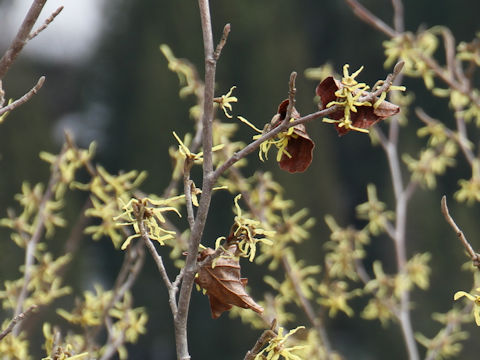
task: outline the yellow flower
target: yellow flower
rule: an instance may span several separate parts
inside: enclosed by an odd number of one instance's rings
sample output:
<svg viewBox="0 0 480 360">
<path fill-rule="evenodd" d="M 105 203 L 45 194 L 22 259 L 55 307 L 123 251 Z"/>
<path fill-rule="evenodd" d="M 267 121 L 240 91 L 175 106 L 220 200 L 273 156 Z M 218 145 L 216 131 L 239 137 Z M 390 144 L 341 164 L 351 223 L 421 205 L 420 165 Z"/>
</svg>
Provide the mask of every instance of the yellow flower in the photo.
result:
<svg viewBox="0 0 480 360">
<path fill-rule="evenodd" d="M 302 360 L 298 355 L 292 354 L 292 351 L 303 349 L 305 346 L 301 345 L 286 347 L 285 344 L 289 336 L 293 335 L 297 331 L 306 327 L 300 326 L 288 332 L 285 336 L 283 333 L 284 329 L 281 327 L 279 328 L 277 336 L 269 341 L 269 345 L 256 355 L 255 360 L 267 359 L 268 360 L 277 360 L 282 357 L 287 360 Z M 266 356 L 262 355 L 266 352 Z"/>
<path fill-rule="evenodd" d="M 238 241 L 238 248 L 244 257 L 248 257 L 251 262 L 254 260 L 256 252 L 256 244 L 259 242 L 269 245 L 273 244 L 273 241 L 267 238 L 275 236 L 275 231 L 266 230 L 260 227 L 262 224 L 258 221 L 242 216 L 242 211 L 237 201 L 241 198 L 240 194 L 235 197 L 234 201 L 237 214 L 234 220 L 231 236 L 235 237 Z M 264 236 L 260 238 L 256 237 L 257 235 Z"/>
<path fill-rule="evenodd" d="M 199 98 L 203 93 L 203 84 L 199 78 L 195 67 L 190 63 L 187 60 L 176 58 L 169 46 L 165 44 L 160 45 L 160 49 L 167 60 L 169 69 L 177 74 L 181 87 L 179 96 L 182 98 L 192 94 Z"/>
<path fill-rule="evenodd" d="M 386 210 L 386 204 L 378 200 L 376 188 L 374 184 L 367 184 L 367 193 L 368 201 L 357 206 L 356 209 L 359 218 L 364 219 L 369 221 L 368 226 L 367 224 L 369 230 L 372 235 L 378 235 L 383 232 L 388 225 L 389 221 L 394 218 L 394 212 Z"/>
<path fill-rule="evenodd" d="M 227 109 L 231 111 L 232 111 L 232 107 L 231 103 L 238 102 L 238 101 L 237 97 L 233 96 L 231 96 L 233 91 L 236 87 L 237 86 L 232 86 L 227 94 L 223 95 L 219 98 L 214 98 L 214 102 L 218 103 L 221 108 L 224 112 L 225 116 L 228 118 L 233 118 L 231 117 L 233 116 L 228 113 Z"/>
<path fill-rule="evenodd" d="M 316 88 L 316 94 L 320 97 L 322 108 L 330 108 L 334 106 L 342 108 L 330 114 L 328 118 L 324 118 L 323 121 L 329 123 L 333 123 L 337 132 L 340 136 L 344 135 L 352 130 L 365 133 L 369 133 L 369 128 L 380 121 L 398 113 L 400 109 L 398 106 L 384 100 L 388 91 L 393 90 L 405 90 L 405 88 L 400 86 L 391 86 L 386 90 L 382 92 L 373 105 L 371 102 L 360 100 L 369 94 L 370 87 L 364 83 L 360 83 L 355 79 L 363 69 L 362 67 L 352 74 L 348 73 L 349 65 L 345 64 L 343 68 L 343 77 L 341 81 L 334 79 L 332 75 L 324 79 Z M 373 91 L 379 90 L 384 82 L 379 80 L 374 87 Z"/>
<path fill-rule="evenodd" d="M 318 302 L 322 305 L 329 308 L 329 317 L 335 317 L 338 311 L 345 313 L 346 315 L 350 317 L 354 315 L 353 309 L 348 305 L 348 300 L 361 294 L 361 289 L 355 289 L 352 291 L 348 291 L 348 284 L 343 281 L 336 281 L 328 285 L 322 284 L 317 288 L 322 298 L 318 299 Z"/>
<path fill-rule="evenodd" d="M 174 239 L 176 232 L 167 230 L 161 227 L 166 221 L 165 217 L 161 214 L 164 212 L 174 212 L 180 217 L 182 216 L 174 206 L 165 206 L 182 197 L 182 196 L 172 198 L 166 199 L 154 200 L 149 198 L 139 199 L 132 198 L 128 203 L 122 206 L 123 213 L 112 219 L 116 221 L 127 221 L 116 224 L 123 226 L 133 226 L 134 234 L 129 236 L 121 246 L 122 251 L 126 249 L 134 238 L 139 238 L 142 236 L 139 224 L 140 221 L 143 221 L 147 232 L 150 239 L 158 241 L 163 246 L 165 240 Z M 122 203 L 121 199 L 118 201 Z"/>
<path fill-rule="evenodd" d="M 268 159 L 268 153 L 273 144 L 278 149 L 276 161 L 279 162 L 284 154 L 289 158 L 291 158 L 291 153 L 290 155 L 286 149 L 288 143 L 288 139 L 293 133 L 293 126 L 286 131 L 287 132 L 282 132 L 276 135 L 276 137 L 267 140 L 262 143 L 259 148 L 259 157 L 262 162 L 266 159 Z M 252 136 L 253 140 L 256 140 L 262 137 L 265 133 L 272 129 L 271 128 L 270 124 L 267 124 L 263 130 L 261 130 L 256 127 L 245 118 L 241 116 L 236 116 L 239 120 L 249 126 L 259 134 Z"/>
<path fill-rule="evenodd" d="M 192 153 L 189 149 L 184 143 L 178 136 L 174 131 L 173 133 L 174 137 L 175 137 L 179 144 L 179 153 L 186 159 L 190 159 L 191 161 L 202 162 L 203 160 L 203 152 L 196 153 Z M 212 151 L 216 151 L 221 150 L 224 146 L 225 145 L 221 144 L 213 147 L 212 146 Z"/>
<path fill-rule="evenodd" d="M 470 301 L 474 302 L 473 312 L 477 326 L 480 326 L 480 295 L 473 295 L 464 291 L 457 291 L 454 296 L 454 300 L 458 300 L 462 297 L 467 297 Z M 476 288 L 476 292 L 480 292 L 480 288 Z"/>
<path fill-rule="evenodd" d="M 326 108 L 336 105 L 342 105 L 344 108 L 344 117 L 339 120 L 324 119 L 323 121 L 329 123 L 336 123 L 339 128 L 343 127 L 347 130 L 353 130 L 361 132 L 368 133 L 368 129 L 366 129 L 354 126 L 351 116 L 351 112 L 357 113 L 357 106 L 372 106 L 372 104 L 368 102 L 360 102 L 359 98 L 364 95 L 369 88 L 365 83 L 358 83 L 355 79 L 363 69 L 363 65 L 357 71 L 350 75 L 348 70 L 350 65 L 345 64 L 343 68 L 343 77 L 341 82 L 342 86 L 335 92 L 335 95 L 339 101 L 332 101 L 327 104 Z"/>
<path fill-rule="evenodd" d="M 310 165 L 312 161 L 313 151 L 315 144 L 309 136 L 303 123 L 290 127 L 284 131 L 277 134 L 273 138 L 263 141 L 259 148 L 259 157 L 262 162 L 263 160 L 262 152 L 266 159 L 268 152 L 273 144 L 277 149 L 277 155 L 276 159 L 280 168 L 291 173 L 302 172 L 306 170 Z M 260 130 L 244 118 L 239 116 L 238 119 L 246 124 L 260 134 L 253 136 L 254 141 L 260 138 L 265 134 L 281 124 L 286 120 L 290 100 L 286 99 L 278 105 L 277 113 L 273 117 L 271 121 L 265 125 L 263 130 Z M 296 119 L 300 118 L 298 111 L 293 107 L 290 114 L 289 122 L 293 122 Z"/>
</svg>

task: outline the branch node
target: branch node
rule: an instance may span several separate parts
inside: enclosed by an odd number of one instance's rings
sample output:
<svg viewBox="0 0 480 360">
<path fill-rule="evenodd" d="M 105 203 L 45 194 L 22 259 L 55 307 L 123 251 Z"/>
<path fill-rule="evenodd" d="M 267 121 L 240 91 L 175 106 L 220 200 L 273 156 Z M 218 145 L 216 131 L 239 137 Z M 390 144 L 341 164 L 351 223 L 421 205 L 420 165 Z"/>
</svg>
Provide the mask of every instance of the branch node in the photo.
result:
<svg viewBox="0 0 480 360">
<path fill-rule="evenodd" d="M 55 10 L 45 21 L 42 26 L 41 26 L 36 30 L 33 32 L 28 36 L 28 40 L 31 40 L 37 36 L 37 35 L 48 27 L 50 23 L 54 21 L 54 20 L 60 13 L 64 8 L 64 6 L 61 6 Z"/>
<path fill-rule="evenodd" d="M 45 81 L 45 76 L 41 76 L 38 81 L 36 85 L 24 95 L 20 98 L 16 100 L 8 105 L 1 108 L 0 109 L 0 116 L 15 109 L 30 100 L 33 96 L 37 94 L 40 89 L 43 85 Z"/>
<path fill-rule="evenodd" d="M 38 307 L 37 305 L 32 305 L 25 311 L 20 313 L 13 318 L 9 324 L 4 330 L 0 332 L 0 340 L 1 340 L 11 332 L 15 327 L 18 323 L 24 320 L 32 314 Z"/>
</svg>

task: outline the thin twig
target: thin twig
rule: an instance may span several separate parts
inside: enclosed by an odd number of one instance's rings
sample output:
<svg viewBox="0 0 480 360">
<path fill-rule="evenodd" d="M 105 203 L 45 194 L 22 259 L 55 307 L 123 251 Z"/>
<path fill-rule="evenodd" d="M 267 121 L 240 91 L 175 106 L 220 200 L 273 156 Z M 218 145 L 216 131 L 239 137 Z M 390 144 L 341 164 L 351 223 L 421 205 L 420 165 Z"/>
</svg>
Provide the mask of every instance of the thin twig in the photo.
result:
<svg viewBox="0 0 480 360">
<path fill-rule="evenodd" d="M 20 98 L 9 104 L 1 108 L 0 109 L 0 116 L 7 112 L 11 111 L 22 105 L 31 99 L 38 91 L 43 85 L 45 81 L 45 76 L 41 76 L 43 77 L 40 77 L 37 83 L 33 88 Z"/>
<path fill-rule="evenodd" d="M 192 153 L 196 153 L 199 148 L 200 148 L 201 144 L 201 138 L 203 126 L 201 121 L 196 121 L 196 131 L 192 141 L 190 145 L 189 144 L 189 149 Z M 172 178 L 167 186 L 164 191 L 162 197 L 167 198 L 171 197 L 174 191 L 177 187 L 180 180 L 180 177 L 176 178 Z M 203 99 L 198 99 L 197 105 L 199 106 L 203 103 Z M 200 80 L 197 81 L 200 82 Z M 203 88 L 203 83 L 202 86 Z"/>
<path fill-rule="evenodd" d="M 464 155 L 469 164 L 473 167 L 473 163 L 475 159 L 475 154 L 472 152 L 469 140 L 468 141 L 466 128 L 464 120 L 456 117 L 457 123 L 457 128 L 458 134 L 446 127 L 443 128 L 444 134 L 450 139 L 454 141 L 458 144 Z M 422 108 L 416 108 L 415 113 L 419 118 L 422 121 L 427 125 L 435 126 L 436 125 L 441 125 L 442 123 L 428 115 Z"/>
<path fill-rule="evenodd" d="M 399 125 L 398 120 L 392 119 L 389 131 L 389 135 L 388 139 L 384 136 L 379 136 L 382 146 L 385 151 L 388 161 L 395 195 L 396 205 L 395 207 L 396 219 L 393 233 L 389 230 L 395 246 L 396 254 L 397 270 L 399 274 L 404 273 L 407 261 L 406 250 L 406 236 L 407 210 L 408 201 L 416 187 L 416 183 L 410 183 L 406 190 L 403 184 L 401 167 L 397 149 L 398 145 Z M 394 20 L 396 29 L 394 30 L 360 4 L 355 0 L 346 0 L 358 17 L 390 37 L 394 37 L 399 36 L 403 27 L 403 5 L 400 1 L 392 0 L 395 12 Z M 403 291 L 400 297 L 400 305 L 399 309 L 396 313 L 400 326 L 410 360 L 415 360 L 419 359 L 419 354 L 415 339 L 411 322 L 410 309 L 410 295 L 409 291 Z M 391 82 L 395 81 L 396 76 L 394 76 Z"/>
<path fill-rule="evenodd" d="M 124 331 L 120 332 L 115 332 L 112 328 L 111 319 L 107 318 L 106 323 L 109 336 L 105 349 L 100 360 L 106 360 L 110 359 L 117 353 L 119 348 L 124 344 L 126 335 Z"/>
<path fill-rule="evenodd" d="M 112 296 L 109 302 L 104 306 L 103 311 L 100 317 L 108 324 L 110 320 L 109 312 L 117 302 L 122 300 L 126 293 L 131 289 L 138 277 L 143 267 L 145 258 L 145 251 L 142 242 L 138 242 L 133 245 L 129 246 L 125 254 L 124 260 L 116 278 L 114 286 L 112 290 Z M 89 334 L 89 338 L 92 339 L 96 338 L 103 328 L 101 327 L 95 327 Z M 86 344 L 83 350 L 89 348 Z"/>
<path fill-rule="evenodd" d="M 3 83 L 1 79 L 0 82 L 0 108 L 2 108 L 4 106 L 5 102 L 5 92 L 3 88 Z"/>
<path fill-rule="evenodd" d="M 293 110 L 294 109 L 296 100 L 295 99 L 296 91 L 295 82 L 297 74 L 296 72 L 292 72 L 290 76 L 289 85 L 288 100 L 289 100 L 284 121 L 289 122 L 291 118 Z"/>
<path fill-rule="evenodd" d="M 51 22 L 53 22 L 56 17 L 57 17 L 64 8 L 64 6 L 61 6 L 55 10 L 45 21 L 43 25 L 41 26 L 36 30 L 28 36 L 28 40 L 32 40 L 34 38 L 41 32 L 47 28 Z"/>
<path fill-rule="evenodd" d="M 15 37 L 7 50 L 0 60 L 0 80 L 4 78 L 10 67 L 14 62 L 18 55 L 22 50 L 28 41 L 31 31 L 37 20 L 47 0 L 34 0 L 21 25 Z"/>
<path fill-rule="evenodd" d="M 444 40 L 445 56 L 446 68 L 448 72 L 452 78 L 456 78 L 460 80 L 460 76 L 457 72 L 458 69 L 461 69 L 460 63 L 456 58 L 456 50 L 455 39 L 453 35 L 450 30 L 446 28 L 442 28 L 442 36 Z"/>
<path fill-rule="evenodd" d="M 228 23 L 224 26 L 223 33 L 223 34 L 220 41 L 217 46 L 213 55 L 216 62 L 219 58 L 221 54 L 222 50 L 226 43 L 231 29 L 231 25 Z"/>
<path fill-rule="evenodd" d="M 22 312 L 17 315 L 11 320 L 9 324 L 5 329 L 0 332 L 0 341 L 11 332 L 12 332 L 16 325 L 20 322 L 24 320 L 34 312 L 38 307 L 37 305 L 32 305 L 24 312 Z"/>
<path fill-rule="evenodd" d="M 123 298 L 127 292 L 131 289 L 138 277 L 142 269 L 144 264 L 145 256 L 144 248 L 140 243 L 136 246 L 130 247 L 126 255 L 126 260 L 121 269 L 118 276 L 113 289 L 113 295 L 111 303 L 111 306 L 107 306 L 108 309 Z"/>
<path fill-rule="evenodd" d="M 448 321 L 443 329 L 437 333 L 443 332 L 442 337 L 448 339 L 453 332 L 457 331 L 461 323 L 461 322 L 458 318 L 451 316 L 453 317 L 448 317 Z M 433 344 L 433 348 L 429 348 L 429 349 L 424 360 L 435 360 L 440 358 L 439 356 L 444 348 L 445 343 L 441 341 L 435 341 Z M 461 314 L 467 314 L 471 312 L 473 304 L 469 302 L 464 305 L 464 307 L 460 311 Z"/>
<path fill-rule="evenodd" d="M 413 191 L 403 189 L 396 201 L 395 214 L 396 214 L 395 229 L 396 236 L 394 243 L 396 252 L 397 270 L 398 274 L 404 274 L 406 271 L 407 260 L 406 247 L 407 209 L 408 202 Z M 408 353 L 408 358 L 411 360 L 419 360 L 419 353 L 415 338 L 411 320 L 410 305 L 410 293 L 408 290 L 404 290 L 400 296 L 400 307 L 397 316 Z M 394 161 L 395 167 L 400 167 L 399 163 L 398 154 L 395 158 L 388 161 Z M 401 177 L 401 172 L 397 175 Z M 415 187 L 410 188 L 414 189 Z"/>
<path fill-rule="evenodd" d="M 79 149 L 74 140 L 74 138 L 71 132 L 67 130 L 65 131 L 64 132 L 65 140 L 69 147 L 69 148 L 73 150 L 76 158 L 81 158 Z M 98 176 L 98 172 L 93 163 L 89 160 L 84 160 L 83 163 L 84 166 L 87 171 L 92 178 L 96 176 Z"/>
<path fill-rule="evenodd" d="M 72 228 L 68 237 L 64 244 L 63 251 L 66 254 L 72 254 L 76 252 L 81 240 L 84 235 L 83 231 L 87 226 L 90 223 L 91 219 L 85 215 L 85 211 L 92 207 L 91 197 L 88 197 L 85 202 L 75 223 Z"/>
<path fill-rule="evenodd" d="M 31 237 L 28 241 L 25 254 L 24 271 L 23 283 L 22 288 L 18 297 L 14 316 L 18 315 L 22 312 L 24 303 L 28 295 L 28 287 L 32 276 L 31 269 L 35 260 L 35 252 L 44 230 L 45 226 L 46 214 L 45 209 L 48 202 L 50 201 L 54 194 L 54 189 L 60 178 L 59 169 L 59 165 L 68 147 L 64 146 L 57 159 L 51 171 L 50 179 L 45 192 L 39 205 L 36 226 Z M 13 332 L 14 337 L 18 335 L 20 329 L 17 326 Z"/>
<path fill-rule="evenodd" d="M 193 208 L 192 195 L 192 187 L 194 187 L 193 181 L 190 178 L 190 170 L 193 165 L 193 160 L 187 157 L 185 160 L 184 167 L 183 181 L 184 185 L 184 191 L 186 203 L 187 214 L 187 218 L 191 232 L 193 229 L 195 221 L 195 217 Z"/>
<path fill-rule="evenodd" d="M 404 273 L 407 261 L 406 248 L 406 238 L 407 206 L 410 198 L 416 188 L 416 182 L 410 182 L 405 188 L 403 182 L 403 177 L 398 150 L 398 141 L 400 126 L 398 119 L 394 116 L 390 123 L 388 139 L 379 128 L 377 133 L 387 158 L 390 171 L 396 204 L 395 209 L 396 218 L 394 226 L 387 226 L 386 229 L 394 244 L 397 266 L 397 272 L 400 274 Z M 415 360 L 419 359 L 418 349 L 415 340 L 410 315 L 410 295 L 408 291 L 403 291 L 400 297 L 399 309 L 392 309 L 392 311 L 399 320 L 400 326 L 410 360 Z M 399 63 L 395 66 L 394 73 L 396 76 L 391 77 L 392 84 L 399 84 L 401 77 L 400 73 L 403 63 Z"/>
<path fill-rule="evenodd" d="M 462 243 L 470 257 L 474 266 L 480 270 L 480 254 L 476 253 L 473 248 L 469 242 L 466 238 L 463 232 L 454 221 L 449 212 L 445 194 L 441 200 L 441 209 L 444 216 L 447 222 L 453 229 Z"/>
<path fill-rule="evenodd" d="M 324 109 L 318 111 L 289 122 L 284 121 L 278 126 L 264 134 L 258 139 L 249 144 L 241 150 L 235 153 L 215 170 L 212 177 L 214 181 L 227 170 L 240 160 L 257 149 L 262 143 L 274 137 L 281 132 L 285 131 L 289 128 L 297 125 L 306 123 L 318 118 L 325 117 L 343 108 L 341 105 L 334 105 L 334 106 Z M 396 77 L 399 75 L 405 62 L 401 61 L 394 68 L 393 73 L 389 74 L 381 86 L 373 92 L 360 97 L 359 101 L 364 102 L 370 102 L 378 97 L 383 92 L 388 91 Z"/>
<path fill-rule="evenodd" d="M 138 220 L 137 218 L 139 227 L 141 234 L 143 240 L 145 245 L 149 251 L 158 269 L 167 289 L 169 296 L 169 303 L 173 317 L 177 316 L 178 310 L 176 299 L 176 294 L 178 290 L 178 285 L 183 275 L 183 271 L 181 271 L 173 284 L 170 280 L 163 262 L 162 257 L 158 253 L 146 230 L 142 219 Z"/>
<path fill-rule="evenodd" d="M 57 326 L 56 328 L 56 325 L 53 329 L 53 333 L 52 346 L 51 345 L 52 352 L 51 357 L 52 355 L 52 360 L 59 360 L 61 356 L 62 351 L 61 346 L 59 346 L 61 339 L 61 334 Z"/>
<path fill-rule="evenodd" d="M 164 265 L 163 260 L 156 250 L 154 245 L 150 239 L 148 235 L 144 225 L 143 220 L 139 220 L 138 224 L 142 238 L 154 261 L 167 288 L 168 289 L 172 288 L 172 284 L 169 278 Z"/>
<path fill-rule="evenodd" d="M 285 255 L 282 258 L 282 264 L 288 278 L 289 278 L 298 299 L 304 312 L 317 333 L 321 341 L 324 348 L 325 354 L 325 359 L 327 360 L 331 359 L 332 348 L 325 328 L 323 322 L 320 318 L 315 312 L 310 302 L 305 295 L 302 290 L 300 286 L 300 281 L 293 272 L 289 259 Z"/>
<path fill-rule="evenodd" d="M 395 31 L 398 33 L 400 33 L 404 32 L 404 8 L 402 0 L 392 0 L 392 3 L 394 11 L 394 19 L 393 19 Z"/>
<path fill-rule="evenodd" d="M 244 358 L 244 360 L 254 360 L 256 356 L 268 342 L 276 337 L 278 335 L 271 329 L 266 329 L 268 330 L 264 330 L 260 337 L 257 340 L 255 344 L 252 348 L 252 349 L 248 351 Z"/>
<path fill-rule="evenodd" d="M 353 10 L 356 15 L 365 22 L 371 25 L 378 30 L 390 37 L 394 37 L 398 35 L 397 31 L 396 31 L 389 26 L 382 20 L 373 14 L 356 0 L 345 0 L 348 4 Z"/>
<path fill-rule="evenodd" d="M 456 79 L 450 76 L 448 72 L 433 58 L 429 56 L 427 56 L 423 53 L 418 51 L 418 55 L 422 61 L 423 60 L 436 76 L 447 84 L 451 89 L 456 90 L 468 97 L 471 102 L 480 107 L 480 96 L 475 92 L 471 91 L 471 87 L 468 81 L 465 83 L 460 82 Z"/>
</svg>

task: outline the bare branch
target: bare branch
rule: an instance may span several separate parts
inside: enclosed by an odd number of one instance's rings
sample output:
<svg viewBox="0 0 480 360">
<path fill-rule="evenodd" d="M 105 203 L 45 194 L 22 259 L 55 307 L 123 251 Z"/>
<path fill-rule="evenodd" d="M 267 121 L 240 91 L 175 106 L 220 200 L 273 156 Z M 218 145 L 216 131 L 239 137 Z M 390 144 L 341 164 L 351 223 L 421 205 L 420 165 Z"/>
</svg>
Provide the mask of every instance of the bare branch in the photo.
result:
<svg viewBox="0 0 480 360">
<path fill-rule="evenodd" d="M 178 301 L 178 310 L 174 318 L 177 358 L 180 360 L 187 360 L 191 358 L 189 354 L 187 335 L 187 322 L 191 293 L 197 269 L 197 256 L 198 250 L 202 237 L 211 201 L 212 191 L 215 181 L 213 174 L 212 147 L 213 140 L 212 133 L 212 127 L 214 112 L 213 106 L 216 66 L 216 59 L 214 54 L 214 50 L 209 0 L 198 0 L 204 46 L 205 66 L 204 96 L 202 126 L 203 164 L 202 187 L 202 192 L 194 224 L 191 233 L 189 241 L 189 246 Z M 220 41 L 220 51 L 223 46 L 225 41 Z M 226 33 L 228 33 L 230 27 L 226 26 Z"/>
<path fill-rule="evenodd" d="M 467 132 L 464 121 L 456 116 L 457 124 L 457 133 L 446 127 L 443 128 L 443 131 L 446 136 L 457 143 L 462 151 L 466 159 L 472 168 L 472 171 L 474 171 L 473 163 L 474 163 L 476 157 L 470 148 L 469 141 L 467 137 Z M 422 121 L 427 125 L 433 126 L 438 125 L 443 123 L 433 118 L 427 114 L 425 112 L 422 108 L 416 108 L 415 112 L 418 117 Z"/>
<path fill-rule="evenodd" d="M 33 88 L 20 98 L 16 100 L 8 105 L 1 108 L 0 111 L 0 116 L 7 112 L 11 111 L 22 105 L 31 99 L 38 91 L 43 85 L 45 81 L 45 76 L 41 76 L 43 77 L 40 77 L 37 83 Z"/>
<path fill-rule="evenodd" d="M 427 56 L 424 53 L 418 52 L 418 56 L 424 61 L 437 77 L 447 84 L 450 88 L 458 91 L 469 98 L 470 100 L 478 106 L 480 106 L 480 96 L 474 92 L 470 90 L 471 85 L 469 81 L 465 82 L 461 82 L 454 78 L 455 77 L 450 76 L 449 72 L 444 69 L 434 58 Z"/>
<path fill-rule="evenodd" d="M 22 288 L 18 297 L 14 316 L 18 315 L 22 312 L 25 301 L 28 295 L 28 286 L 32 276 L 31 269 L 35 260 L 35 251 L 43 233 L 45 227 L 46 213 L 45 208 L 54 195 L 54 189 L 60 178 L 59 167 L 61 161 L 68 147 L 64 145 L 53 167 L 47 188 L 38 207 L 38 219 L 36 222 L 36 226 L 30 239 L 28 240 L 25 254 L 24 271 L 23 283 Z M 19 327 L 16 327 L 13 332 L 13 336 L 17 336 L 19 332 Z"/>
<path fill-rule="evenodd" d="M 297 74 L 296 72 L 292 72 L 290 76 L 289 85 L 289 89 L 288 98 L 289 102 L 287 107 L 286 114 L 284 121 L 288 123 L 290 121 L 293 110 L 296 102 L 295 97 L 296 93 L 295 82 Z"/>
<path fill-rule="evenodd" d="M 166 286 L 169 291 L 172 285 L 165 268 L 162 257 L 158 253 L 154 245 L 148 236 L 144 225 L 143 220 L 139 219 L 138 224 L 142 238 L 145 244 L 156 264 L 162 278 Z"/>
<path fill-rule="evenodd" d="M 26 44 L 28 42 L 32 29 L 36 22 L 47 0 L 34 0 L 21 25 L 15 37 L 7 50 L 3 56 L 0 60 L 0 80 L 4 78 L 10 67 L 14 62 L 18 55 Z"/>
<path fill-rule="evenodd" d="M 126 336 L 124 331 L 120 332 L 114 332 L 112 328 L 111 319 L 107 318 L 106 321 L 106 325 L 109 336 L 105 349 L 100 360 L 107 360 L 112 358 L 117 353 L 119 348 L 124 344 Z"/>
<path fill-rule="evenodd" d="M 392 0 L 392 3 L 394 11 L 394 20 L 393 18 L 394 26 L 395 30 L 399 33 L 405 32 L 404 31 L 404 8 L 402 0 Z"/>
<path fill-rule="evenodd" d="M 2 108 L 5 102 L 5 92 L 3 88 L 3 83 L 0 79 L 0 108 Z"/>
<path fill-rule="evenodd" d="M 38 307 L 37 305 L 32 305 L 24 312 L 19 313 L 19 314 L 14 317 L 6 328 L 0 332 L 0 340 L 1 340 L 10 333 L 14 329 L 17 324 L 25 319 L 33 313 Z"/>
<path fill-rule="evenodd" d="M 193 162 L 190 158 L 186 157 L 184 165 L 184 173 L 183 177 L 184 187 L 184 191 L 186 203 L 187 215 L 187 219 L 189 224 L 190 230 L 193 230 L 195 219 L 192 200 L 192 186 L 194 186 L 193 182 L 190 178 L 190 172 Z"/>
<path fill-rule="evenodd" d="M 450 30 L 446 28 L 442 28 L 441 32 L 444 42 L 446 67 L 448 72 L 452 78 L 460 79 L 465 80 L 465 78 L 456 71 L 462 69 L 459 62 L 456 58 L 456 50 L 455 39 L 453 35 Z"/>
<path fill-rule="evenodd" d="M 334 105 L 334 106 L 321 110 L 299 118 L 293 121 L 284 121 L 278 126 L 266 133 L 256 140 L 249 144 L 241 150 L 235 153 L 221 165 L 217 167 L 213 174 L 213 180 L 216 180 L 222 174 L 240 160 L 255 150 L 264 142 L 276 136 L 277 134 L 297 125 L 306 123 L 315 119 L 323 117 L 326 117 L 342 108 L 342 105 Z M 405 62 L 401 61 L 394 67 L 394 72 L 388 75 L 381 86 L 376 90 L 364 96 L 360 97 L 359 102 L 370 102 L 379 96 L 383 92 L 388 91 L 395 79 L 400 73 Z M 289 97 L 295 95 L 295 92 L 293 91 L 295 78 L 296 73 L 292 73 L 289 83 Z"/>
<path fill-rule="evenodd" d="M 472 260 L 473 265 L 480 270 L 480 254 L 476 253 L 471 245 L 466 238 L 464 234 L 454 221 L 449 212 L 445 194 L 441 200 L 441 209 L 444 216 L 447 222 L 453 229 L 462 243 L 466 250 Z"/>
<path fill-rule="evenodd" d="M 292 285 L 303 310 L 312 325 L 315 329 L 321 341 L 325 351 L 325 359 L 327 360 L 331 359 L 332 348 L 328 337 L 327 332 L 321 319 L 315 312 L 310 302 L 305 295 L 302 290 L 300 286 L 300 279 L 298 279 L 292 270 L 290 262 L 286 256 L 282 256 L 282 264 L 288 278 L 289 278 Z"/>
<path fill-rule="evenodd" d="M 399 33 L 386 24 L 383 20 L 380 19 L 372 13 L 362 5 L 356 0 L 345 0 L 348 4 L 353 10 L 356 15 L 365 22 L 369 24 L 381 32 L 385 34 L 390 37 L 394 37 L 400 34 Z"/>
<path fill-rule="evenodd" d="M 120 301 L 124 296 L 132 287 L 137 279 L 143 267 L 145 258 L 145 254 L 144 247 L 139 243 L 138 245 L 129 247 L 127 251 L 126 258 L 118 276 L 117 277 L 113 291 L 114 296 L 112 298 L 111 305 L 107 307 L 108 309 L 116 303 L 114 302 Z"/>
<path fill-rule="evenodd" d="M 47 28 L 50 23 L 54 21 L 54 20 L 60 13 L 64 8 L 64 6 L 61 6 L 55 10 L 45 21 L 43 25 L 41 26 L 36 30 L 28 36 L 28 40 L 32 40 L 34 38 L 41 32 Z"/>
</svg>

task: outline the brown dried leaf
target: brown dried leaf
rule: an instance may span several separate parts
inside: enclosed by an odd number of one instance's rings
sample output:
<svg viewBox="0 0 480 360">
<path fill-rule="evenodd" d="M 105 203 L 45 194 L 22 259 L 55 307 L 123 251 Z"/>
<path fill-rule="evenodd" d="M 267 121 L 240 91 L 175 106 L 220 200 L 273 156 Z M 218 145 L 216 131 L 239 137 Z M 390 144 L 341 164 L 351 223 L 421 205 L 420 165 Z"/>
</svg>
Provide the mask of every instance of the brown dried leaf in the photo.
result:
<svg viewBox="0 0 480 360">
<path fill-rule="evenodd" d="M 212 318 L 216 319 L 225 311 L 229 310 L 234 306 L 251 309 L 258 313 L 262 313 L 264 309 L 253 300 L 248 294 L 245 289 L 248 279 L 240 277 L 240 270 L 239 259 L 235 257 L 220 257 L 215 260 L 215 266 L 212 268 L 212 262 L 208 262 L 199 269 L 198 274 L 195 281 L 201 288 L 205 289 L 210 302 Z M 215 253 L 215 250 L 208 248 L 199 253 L 199 261 L 203 260 L 210 255 Z M 232 244 L 228 249 L 233 255 L 236 250 L 236 245 Z"/>
<path fill-rule="evenodd" d="M 372 106 L 357 106 L 357 112 L 351 112 L 350 114 L 353 126 L 362 129 L 367 129 L 382 120 L 394 115 L 399 112 L 400 108 L 396 105 L 384 100 L 375 110 Z M 324 79 L 316 88 L 316 93 L 321 99 L 322 108 L 326 107 L 328 103 L 336 100 L 335 92 L 343 87 L 342 83 L 330 76 Z M 343 110 L 339 110 L 328 116 L 334 120 L 339 120 L 343 118 L 344 114 Z M 335 127 L 339 136 L 342 136 L 351 130 L 350 129 L 346 129 L 335 124 Z"/>
<path fill-rule="evenodd" d="M 293 133 L 289 138 L 287 147 L 285 149 L 291 156 L 290 158 L 284 153 L 279 163 L 280 168 L 289 172 L 292 173 L 305 171 L 311 164 L 313 156 L 313 150 L 315 146 L 313 140 L 309 137 L 303 124 L 294 126 Z M 285 118 L 289 102 L 288 98 L 279 105 L 277 113 L 272 120 L 272 126 L 274 127 L 279 125 Z M 292 118 L 296 119 L 301 117 L 297 110 L 293 107 L 292 114 Z"/>
</svg>

